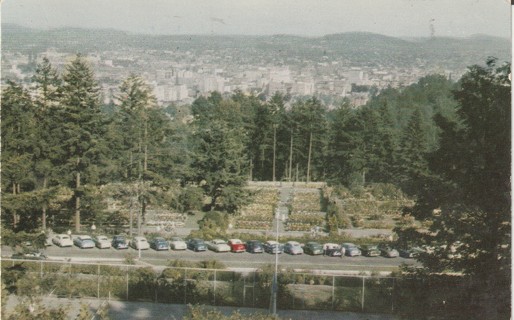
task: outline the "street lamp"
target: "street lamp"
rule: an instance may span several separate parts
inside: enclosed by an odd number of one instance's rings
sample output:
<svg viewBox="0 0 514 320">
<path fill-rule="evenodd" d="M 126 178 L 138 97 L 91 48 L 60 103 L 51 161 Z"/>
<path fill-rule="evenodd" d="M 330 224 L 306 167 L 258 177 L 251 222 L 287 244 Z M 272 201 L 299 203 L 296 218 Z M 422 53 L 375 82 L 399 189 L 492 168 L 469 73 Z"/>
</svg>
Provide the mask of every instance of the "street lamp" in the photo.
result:
<svg viewBox="0 0 514 320">
<path fill-rule="evenodd" d="M 272 315 L 276 317 L 277 315 L 277 302 L 278 280 L 278 252 L 280 248 L 279 242 L 279 212 L 278 207 L 275 212 L 276 224 L 276 247 L 277 245 L 275 252 L 275 269 L 272 288 L 272 302 L 271 311 Z"/>
</svg>

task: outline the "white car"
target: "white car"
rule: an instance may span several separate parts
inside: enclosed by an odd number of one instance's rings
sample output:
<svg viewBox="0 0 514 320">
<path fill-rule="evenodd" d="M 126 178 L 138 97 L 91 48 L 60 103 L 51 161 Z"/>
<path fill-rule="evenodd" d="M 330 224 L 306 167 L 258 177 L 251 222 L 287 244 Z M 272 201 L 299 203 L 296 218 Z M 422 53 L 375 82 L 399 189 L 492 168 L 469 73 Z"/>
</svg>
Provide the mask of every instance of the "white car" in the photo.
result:
<svg viewBox="0 0 514 320">
<path fill-rule="evenodd" d="M 111 241 L 106 236 L 101 235 L 93 237 L 93 240 L 97 248 L 102 249 L 111 248 Z"/>
<path fill-rule="evenodd" d="M 217 252 L 229 252 L 231 249 L 229 245 L 228 245 L 226 241 L 219 239 L 213 239 L 215 240 L 205 242 L 208 248 L 208 249 Z"/>
<path fill-rule="evenodd" d="M 73 246 L 73 242 L 69 236 L 65 234 L 58 234 L 53 237 L 52 242 L 53 243 L 58 246 L 61 247 L 71 247 Z"/>
<path fill-rule="evenodd" d="M 182 238 L 178 237 L 172 237 L 170 241 L 169 240 L 170 247 L 171 249 L 176 250 L 185 250 L 187 249 L 187 245 L 185 241 Z"/>
<path fill-rule="evenodd" d="M 150 248 L 149 244 L 146 238 L 141 236 L 136 236 L 131 240 L 130 245 L 133 248 L 137 250 L 146 250 Z"/>
</svg>

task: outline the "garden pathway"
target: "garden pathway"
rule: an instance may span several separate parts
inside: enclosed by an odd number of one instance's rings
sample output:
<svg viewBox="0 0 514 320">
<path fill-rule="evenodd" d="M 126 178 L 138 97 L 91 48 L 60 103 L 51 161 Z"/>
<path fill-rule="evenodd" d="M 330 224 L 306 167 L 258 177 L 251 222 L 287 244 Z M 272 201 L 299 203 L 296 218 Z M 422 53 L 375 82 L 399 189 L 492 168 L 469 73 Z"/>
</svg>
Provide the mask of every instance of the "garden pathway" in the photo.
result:
<svg viewBox="0 0 514 320">
<path fill-rule="evenodd" d="M 284 234 L 285 230 L 284 222 L 287 220 L 289 212 L 288 203 L 290 203 L 292 197 L 294 192 L 294 188 L 289 185 L 284 185 L 280 187 L 279 203 L 278 201 L 276 212 L 279 214 L 279 219 L 273 219 L 273 231 L 277 231 L 277 221 L 278 223 L 278 229 L 279 233 Z"/>
</svg>

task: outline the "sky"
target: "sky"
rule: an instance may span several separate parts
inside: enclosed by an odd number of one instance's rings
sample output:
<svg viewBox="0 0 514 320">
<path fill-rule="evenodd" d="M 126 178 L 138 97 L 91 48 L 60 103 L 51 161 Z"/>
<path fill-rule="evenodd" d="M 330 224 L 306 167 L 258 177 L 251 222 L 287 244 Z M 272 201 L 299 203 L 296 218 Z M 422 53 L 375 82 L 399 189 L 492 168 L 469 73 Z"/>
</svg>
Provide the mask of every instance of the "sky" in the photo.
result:
<svg viewBox="0 0 514 320">
<path fill-rule="evenodd" d="M 398 37 L 417 37 L 440 36 L 465 37 L 476 34 L 482 34 L 511 38 L 511 9 L 509 0 L 137 0 L 2 0 L 1 9 L 1 23 L 12 23 L 32 28 L 45 29 L 63 27 L 100 28 L 108 28 L 126 31 L 133 33 L 156 34 L 209 34 L 254 35 L 287 34 L 306 36 L 320 36 L 328 34 L 359 31 L 376 33 Z"/>
</svg>

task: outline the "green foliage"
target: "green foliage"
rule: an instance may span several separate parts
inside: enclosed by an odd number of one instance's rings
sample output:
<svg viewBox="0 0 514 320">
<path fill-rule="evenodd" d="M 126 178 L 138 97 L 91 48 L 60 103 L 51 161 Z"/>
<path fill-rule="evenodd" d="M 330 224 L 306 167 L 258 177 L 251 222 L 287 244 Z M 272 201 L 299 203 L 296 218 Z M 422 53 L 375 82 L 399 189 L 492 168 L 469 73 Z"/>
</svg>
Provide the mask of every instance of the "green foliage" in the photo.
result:
<svg viewBox="0 0 514 320">
<path fill-rule="evenodd" d="M 243 314 L 238 311 L 234 311 L 231 315 L 227 315 L 218 310 L 199 305 L 194 306 L 190 305 L 188 307 L 188 314 L 182 319 L 187 320 L 250 320 L 276 320 L 281 318 L 272 315 L 255 313 L 256 314 Z"/>
<path fill-rule="evenodd" d="M 436 121 L 441 131 L 440 136 L 439 148 L 430 154 L 427 159 L 431 172 L 417 188 L 418 201 L 412 211 L 415 218 L 422 222 L 429 221 L 427 231 L 413 230 L 412 228 L 398 229 L 401 241 L 409 241 L 433 247 L 431 254 L 422 255 L 420 260 L 428 270 L 437 272 L 447 270 L 460 271 L 474 276 L 474 283 L 482 288 L 473 296 L 477 301 L 477 316 L 491 318 L 500 318 L 510 304 L 510 290 L 505 284 L 510 282 L 511 203 L 510 194 L 510 94 L 509 65 L 497 66 L 494 59 L 489 61 L 486 67 L 472 66 L 459 82 L 459 88 L 454 93 L 459 105 L 456 120 L 441 114 L 436 116 Z"/>
<path fill-rule="evenodd" d="M 226 269 L 226 267 L 224 263 L 220 261 L 213 259 L 215 260 L 208 260 L 202 261 L 198 264 L 201 268 L 210 269 Z"/>
<path fill-rule="evenodd" d="M 7 316 L 6 319 L 11 320 L 28 320 L 32 319 L 51 320 L 64 320 L 68 319 L 68 306 L 63 307 L 49 308 L 44 305 L 39 298 L 24 298 L 16 305 L 12 313 Z"/>
<path fill-rule="evenodd" d="M 193 186 L 187 186 L 182 189 L 181 193 L 178 198 L 179 207 L 183 210 L 181 211 L 184 212 L 199 210 L 203 207 L 203 193 L 200 187 Z"/>
</svg>

